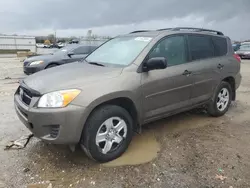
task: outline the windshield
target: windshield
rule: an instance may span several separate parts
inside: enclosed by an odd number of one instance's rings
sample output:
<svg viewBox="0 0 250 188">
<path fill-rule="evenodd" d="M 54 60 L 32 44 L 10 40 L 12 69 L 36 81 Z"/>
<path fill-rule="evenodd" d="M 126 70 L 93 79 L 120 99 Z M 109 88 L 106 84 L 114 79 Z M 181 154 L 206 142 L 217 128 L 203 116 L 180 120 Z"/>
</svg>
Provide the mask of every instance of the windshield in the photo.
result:
<svg viewBox="0 0 250 188">
<path fill-rule="evenodd" d="M 55 55 L 64 54 L 76 48 L 78 46 L 76 45 L 68 45 L 60 49 L 53 53 Z"/>
<path fill-rule="evenodd" d="M 250 44 L 245 44 L 241 45 L 239 50 L 248 51 L 250 51 Z"/>
<path fill-rule="evenodd" d="M 125 66 L 131 63 L 139 54 L 146 46 L 151 40 L 153 38 L 147 37 L 117 37 L 107 42 L 92 53 L 85 59 L 88 62 L 104 64 L 111 64 L 121 66 Z"/>
</svg>

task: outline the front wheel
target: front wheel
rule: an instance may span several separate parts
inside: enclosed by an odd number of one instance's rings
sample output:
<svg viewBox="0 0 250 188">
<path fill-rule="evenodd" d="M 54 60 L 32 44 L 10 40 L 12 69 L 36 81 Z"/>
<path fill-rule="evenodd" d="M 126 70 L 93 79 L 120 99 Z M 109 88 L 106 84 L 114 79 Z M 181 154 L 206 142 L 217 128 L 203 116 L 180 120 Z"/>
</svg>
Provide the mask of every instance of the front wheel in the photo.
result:
<svg viewBox="0 0 250 188">
<path fill-rule="evenodd" d="M 123 108 L 119 106 L 111 105 L 106 105 L 100 107 L 93 112 L 88 119 L 85 125 L 82 135 L 81 141 L 80 143 L 82 148 L 89 157 L 99 162 L 107 162 L 115 159 L 122 155 L 126 150 L 128 146 L 131 141 L 133 133 L 133 121 L 129 113 Z"/>
<path fill-rule="evenodd" d="M 208 113 L 212 116 L 216 117 L 224 115 L 227 112 L 232 100 L 232 89 L 231 85 L 227 82 L 225 82 L 223 81 L 218 87 L 213 98 L 209 104 L 208 105 Z"/>
</svg>

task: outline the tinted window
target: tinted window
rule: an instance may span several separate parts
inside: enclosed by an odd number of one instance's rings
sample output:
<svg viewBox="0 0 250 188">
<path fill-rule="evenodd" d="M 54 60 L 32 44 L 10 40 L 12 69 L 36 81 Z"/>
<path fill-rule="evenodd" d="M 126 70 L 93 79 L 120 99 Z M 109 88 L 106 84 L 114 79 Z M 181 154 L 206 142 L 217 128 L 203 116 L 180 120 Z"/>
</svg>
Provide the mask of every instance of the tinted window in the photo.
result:
<svg viewBox="0 0 250 188">
<path fill-rule="evenodd" d="M 88 54 L 90 51 L 90 47 L 88 46 L 81 46 L 73 50 L 74 54 Z"/>
<path fill-rule="evenodd" d="M 218 37 L 212 37 L 213 43 L 214 43 L 215 51 L 215 56 L 222 56 L 227 54 L 227 42 L 226 38 Z"/>
<path fill-rule="evenodd" d="M 200 36 L 190 35 L 189 37 L 188 35 L 189 45 L 190 52 L 191 58 L 192 60 L 196 60 L 209 58 L 214 56 L 214 48 L 209 36 Z"/>
<path fill-rule="evenodd" d="M 65 54 L 65 53 L 70 51 L 76 48 L 76 46 L 71 44 L 68 45 L 56 51 L 54 54 L 55 55 Z"/>
<path fill-rule="evenodd" d="M 165 57 L 167 60 L 168 66 L 171 66 L 185 63 L 186 61 L 186 55 L 185 40 L 184 36 L 173 36 L 160 41 L 157 45 L 149 55 L 149 58 L 158 57 Z"/>
<path fill-rule="evenodd" d="M 93 52 L 97 47 L 98 46 L 90 46 L 90 52 Z"/>
</svg>

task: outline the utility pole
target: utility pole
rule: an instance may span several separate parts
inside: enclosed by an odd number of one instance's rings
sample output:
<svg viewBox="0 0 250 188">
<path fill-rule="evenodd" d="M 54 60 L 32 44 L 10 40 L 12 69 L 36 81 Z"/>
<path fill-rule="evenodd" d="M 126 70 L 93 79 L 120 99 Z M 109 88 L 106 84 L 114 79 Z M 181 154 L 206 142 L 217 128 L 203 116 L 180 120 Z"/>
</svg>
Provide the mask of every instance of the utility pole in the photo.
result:
<svg viewBox="0 0 250 188">
<path fill-rule="evenodd" d="M 57 42 L 56 37 L 56 31 L 55 29 L 54 39 L 54 41 L 55 39 L 54 44 L 56 44 L 56 40 Z"/>
</svg>

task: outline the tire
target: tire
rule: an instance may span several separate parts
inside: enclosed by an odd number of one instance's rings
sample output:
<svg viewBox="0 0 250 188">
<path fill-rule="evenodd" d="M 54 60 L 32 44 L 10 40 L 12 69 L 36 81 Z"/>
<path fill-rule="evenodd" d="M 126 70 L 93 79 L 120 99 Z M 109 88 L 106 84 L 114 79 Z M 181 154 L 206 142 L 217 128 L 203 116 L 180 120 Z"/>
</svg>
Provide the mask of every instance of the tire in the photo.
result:
<svg viewBox="0 0 250 188">
<path fill-rule="evenodd" d="M 222 81 L 220 85 L 217 88 L 210 103 L 208 105 L 208 109 L 207 107 L 208 114 L 214 117 L 218 117 L 224 115 L 228 110 L 232 100 L 232 94 L 233 94 L 231 85 L 227 82 Z M 226 95 L 227 96 L 228 94 L 228 102 L 227 99 Z M 221 96 L 224 99 L 222 100 L 221 100 Z M 225 90 L 227 93 L 225 96 Z M 221 101 L 222 101 L 223 102 L 218 102 Z M 223 105 L 224 103 L 224 107 Z"/>
<path fill-rule="evenodd" d="M 80 141 L 81 147 L 87 155 L 92 159 L 102 163 L 110 161 L 115 159 L 121 156 L 126 150 L 131 141 L 133 134 L 133 122 L 132 118 L 128 112 L 123 108 L 119 106 L 113 105 L 106 105 L 98 108 L 92 113 L 86 122 L 82 133 L 82 137 Z M 118 122 L 126 128 L 121 129 L 121 131 L 117 133 L 112 132 L 112 130 L 115 130 L 115 127 L 119 128 L 117 125 Z M 98 135 L 105 135 L 105 138 L 101 139 Z M 112 141 L 113 142 L 112 147 L 108 147 Z M 112 136 L 120 134 L 119 136 L 112 138 Z M 121 140 L 119 144 L 114 140 Z M 112 126 L 107 126 L 111 122 Z M 105 148 L 112 148 L 109 150 Z M 110 135 L 106 133 L 110 132 Z M 101 142 L 100 140 L 105 140 Z"/>
<path fill-rule="evenodd" d="M 47 69 L 58 66 L 57 64 L 53 63 L 54 64 L 50 64 L 45 68 Z"/>
</svg>

